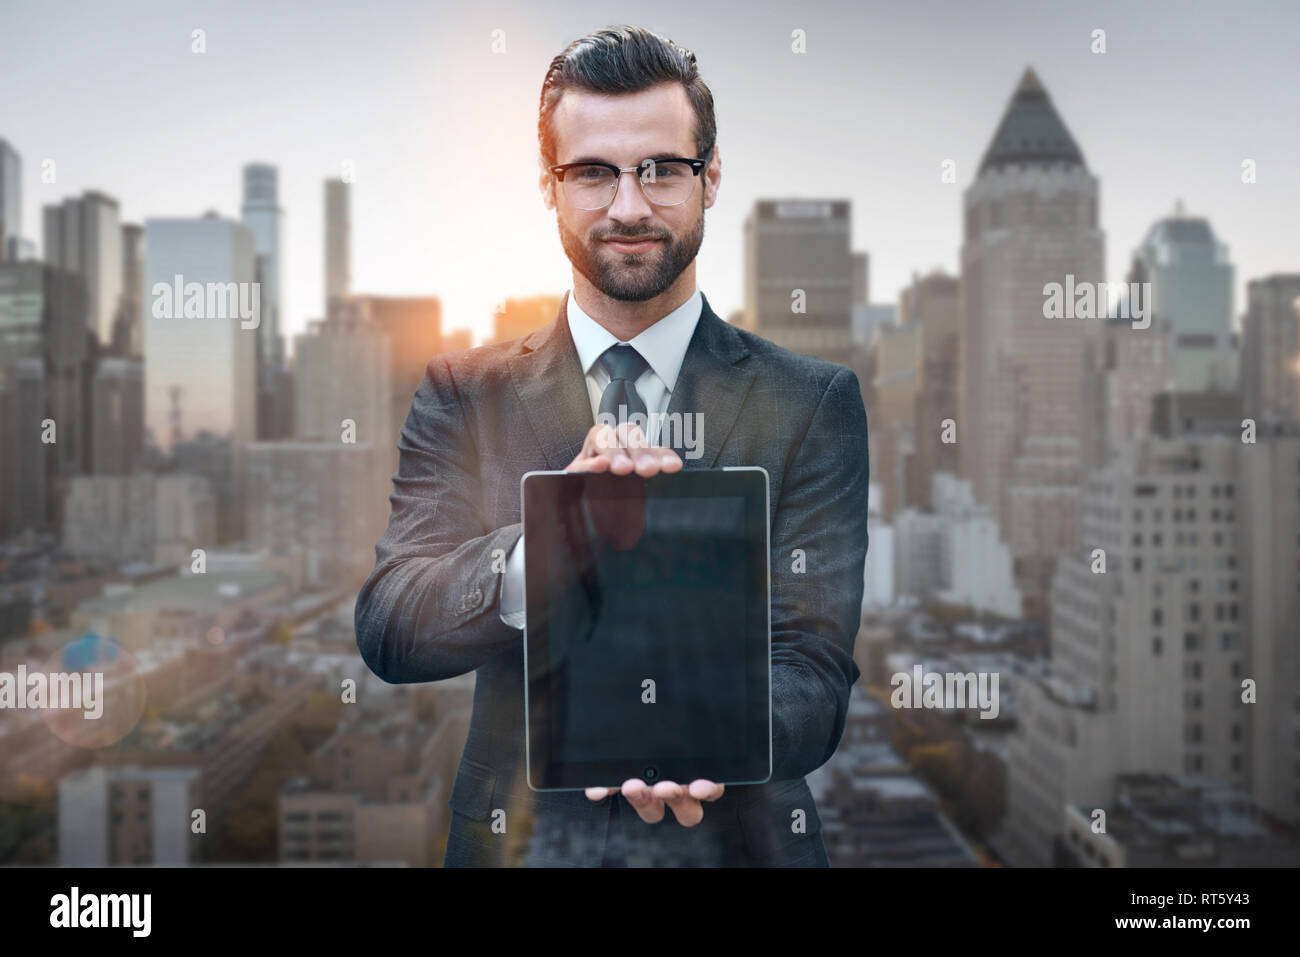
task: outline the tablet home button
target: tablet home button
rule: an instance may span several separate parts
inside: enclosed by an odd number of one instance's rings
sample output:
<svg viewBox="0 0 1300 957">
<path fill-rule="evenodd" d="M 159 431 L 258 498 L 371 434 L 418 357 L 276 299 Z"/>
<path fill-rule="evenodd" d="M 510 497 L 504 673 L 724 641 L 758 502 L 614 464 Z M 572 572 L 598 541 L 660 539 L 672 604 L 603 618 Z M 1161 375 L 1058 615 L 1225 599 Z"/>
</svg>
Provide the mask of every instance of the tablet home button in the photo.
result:
<svg viewBox="0 0 1300 957">
<path fill-rule="evenodd" d="M 658 777 L 658 769 L 652 766 L 646 768 L 644 771 L 644 779 L 647 781 L 656 781 Z"/>
</svg>

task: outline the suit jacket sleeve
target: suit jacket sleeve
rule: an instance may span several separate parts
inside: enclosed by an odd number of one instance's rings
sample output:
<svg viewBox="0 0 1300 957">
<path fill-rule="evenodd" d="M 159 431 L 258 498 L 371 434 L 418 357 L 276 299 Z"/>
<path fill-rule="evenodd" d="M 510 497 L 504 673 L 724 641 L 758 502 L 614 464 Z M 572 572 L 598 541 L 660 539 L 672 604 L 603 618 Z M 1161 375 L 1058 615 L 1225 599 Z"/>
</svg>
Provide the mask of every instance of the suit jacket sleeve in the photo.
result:
<svg viewBox="0 0 1300 957">
<path fill-rule="evenodd" d="M 800 778 L 830 760 L 844 731 L 851 688 L 861 674 L 853 659 L 853 646 L 860 623 L 867 544 L 868 478 L 867 420 L 856 374 L 844 367 L 832 379 L 785 474 L 772 533 L 772 682 L 773 780 Z M 801 573 L 792 570 L 794 549 L 804 550 L 807 568 Z"/>
<path fill-rule="evenodd" d="M 480 494 L 479 459 L 471 428 L 446 359 L 434 358 L 416 392 L 398 442 L 399 466 L 390 496 L 391 512 L 386 532 L 376 546 L 376 564 L 359 593 L 355 611 L 356 639 L 362 658 L 374 673 L 390 683 L 423 682 L 448 678 L 473 670 L 489 659 L 522 643 L 522 632 L 502 621 L 499 611 L 502 563 L 522 534 L 520 522 L 489 531 Z"/>
</svg>

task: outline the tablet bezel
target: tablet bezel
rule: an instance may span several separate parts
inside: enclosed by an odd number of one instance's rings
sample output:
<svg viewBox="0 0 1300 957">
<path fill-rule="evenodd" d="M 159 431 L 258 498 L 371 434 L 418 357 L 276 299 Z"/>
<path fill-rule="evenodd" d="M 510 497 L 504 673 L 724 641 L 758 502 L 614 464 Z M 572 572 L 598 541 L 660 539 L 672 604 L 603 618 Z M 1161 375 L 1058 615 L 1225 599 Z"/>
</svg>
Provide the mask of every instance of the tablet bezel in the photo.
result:
<svg viewBox="0 0 1300 957">
<path fill-rule="evenodd" d="M 743 498 L 747 535 L 750 539 L 748 575 L 765 598 L 763 613 L 750 615 L 746 628 L 764 628 L 763 660 L 755 656 L 746 662 L 746 680 L 750 695 L 766 702 L 765 713 L 747 716 L 748 738 L 762 741 L 762 747 L 723 761 L 665 755 L 596 762 L 563 762 L 554 760 L 545 733 L 550 692 L 546 680 L 548 653 L 547 637 L 542 628 L 529 628 L 528 549 L 524 550 L 525 565 L 524 692 L 526 775 L 529 788 L 535 791 L 569 791 L 595 787 L 617 787 L 633 777 L 651 784 L 666 780 L 685 784 L 702 777 L 724 785 L 761 784 L 771 779 L 772 755 L 770 485 L 767 470 L 757 466 L 689 470 L 646 478 L 632 474 L 621 478 L 657 487 L 658 494 L 665 496 Z M 530 480 L 583 481 L 594 474 L 607 481 L 605 474 L 545 470 L 525 473 L 521 478 L 521 523 L 527 543 Z M 761 530 L 761 560 L 753 553 Z"/>
</svg>

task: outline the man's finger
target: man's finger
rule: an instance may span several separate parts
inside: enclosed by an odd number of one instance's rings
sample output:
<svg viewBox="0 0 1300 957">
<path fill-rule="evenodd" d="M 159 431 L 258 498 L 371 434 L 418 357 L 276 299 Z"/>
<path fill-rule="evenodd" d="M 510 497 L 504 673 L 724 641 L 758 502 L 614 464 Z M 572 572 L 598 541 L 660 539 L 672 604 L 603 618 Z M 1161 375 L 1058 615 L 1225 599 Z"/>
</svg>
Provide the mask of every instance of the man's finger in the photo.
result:
<svg viewBox="0 0 1300 957">
<path fill-rule="evenodd" d="M 566 467 L 565 471 L 572 472 L 604 472 L 611 468 L 611 462 L 608 457 L 596 455 L 582 457 L 576 460 Z"/>
<path fill-rule="evenodd" d="M 688 790 L 692 797 L 704 802 L 710 802 L 718 800 L 723 794 L 726 786 L 703 779 L 697 779 L 691 783 Z"/>
<path fill-rule="evenodd" d="M 619 443 L 614 429 L 606 424 L 594 426 L 590 429 L 584 443 L 583 455 L 591 455 L 617 447 Z"/>
<path fill-rule="evenodd" d="M 618 788 L 593 787 L 585 789 L 585 793 L 588 798 L 593 801 L 597 801 L 601 800 L 606 796 L 612 794 L 617 793 Z"/>
<path fill-rule="evenodd" d="M 691 796 L 687 788 L 673 782 L 661 782 L 654 787 L 654 794 L 665 802 L 672 810 L 679 824 L 685 827 L 693 827 L 703 819 L 704 811 L 699 800 Z"/>
<path fill-rule="evenodd" d="M 664 802 L 657 797 L 649 786 L 639 779 L 630 779 L 622 785 L 621 792 L 645 823 L 656 823 L 662 820 L 665 813 Z"/>
<path fill-rule="evenodd" d="M 618 441 L 621 446 L 628 449 L 641 449 L 649 447 L 649 441 L 643 430 L 636 423 L 623 422 L 618 428 Z"/>
</svg>

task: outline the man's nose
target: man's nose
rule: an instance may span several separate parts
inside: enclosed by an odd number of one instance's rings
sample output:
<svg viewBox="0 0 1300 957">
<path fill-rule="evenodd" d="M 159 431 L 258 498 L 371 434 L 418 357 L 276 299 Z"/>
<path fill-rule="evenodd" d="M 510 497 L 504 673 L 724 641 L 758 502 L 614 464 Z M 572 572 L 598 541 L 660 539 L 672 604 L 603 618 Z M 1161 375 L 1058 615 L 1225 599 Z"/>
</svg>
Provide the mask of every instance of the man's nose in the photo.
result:
<svg viewBox="0 0 1300 957">
<path fill-rule="evenodd" d="M 625 223 L 634 223 L 648 218 L 652 212 L 652 208 L 645 196 L 640 183 L 640 173 L 634 171 L 621 174 L 614 201 L 609 208 L 608 213 L 611 217 Z"/>
</svg>

